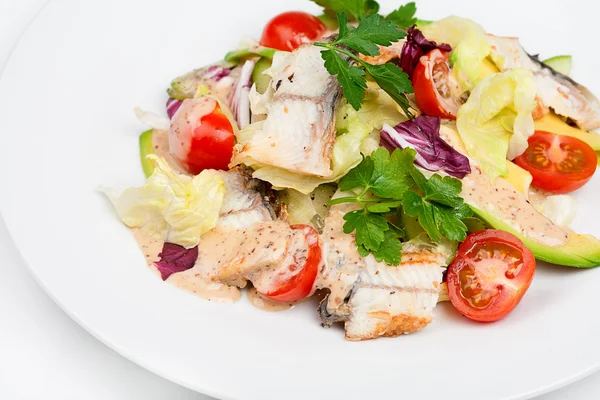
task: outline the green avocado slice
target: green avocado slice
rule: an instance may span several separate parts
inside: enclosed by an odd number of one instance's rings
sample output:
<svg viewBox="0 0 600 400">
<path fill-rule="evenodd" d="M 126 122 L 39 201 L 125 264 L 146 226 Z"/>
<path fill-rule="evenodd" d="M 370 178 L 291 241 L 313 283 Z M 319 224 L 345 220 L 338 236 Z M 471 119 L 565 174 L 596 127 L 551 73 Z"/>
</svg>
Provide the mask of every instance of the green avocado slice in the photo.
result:
<svg viewBox="0 0 600 400">
<path fill-rule="evenodd" d="M 143 171 L 147 179 L 153 173 L 155 166 L 154 162 L 146 158 L 147 155 L 154 154 L 153 143 L 153 130 L 151 129 L 142 133 L 139 138 L 140 159 Z"/>
<path fill-rule="evenodd" d="M 536 241 L 526 237 L 502 220 L 492 214 L 470 205 L 474 213 L 486 223 L 493 228 L 509 232 L 521 239 L 526 246 L 531 250 L 536 258 L 540 260 L 555 264 L 581 268 L 587 268 L 600 266 L 600 241 L 591 235 L 578 234 L 574 232 L 570 232 L 569 240 L 565 245 L 552 247 L 541 244 Z"/>
</svg>

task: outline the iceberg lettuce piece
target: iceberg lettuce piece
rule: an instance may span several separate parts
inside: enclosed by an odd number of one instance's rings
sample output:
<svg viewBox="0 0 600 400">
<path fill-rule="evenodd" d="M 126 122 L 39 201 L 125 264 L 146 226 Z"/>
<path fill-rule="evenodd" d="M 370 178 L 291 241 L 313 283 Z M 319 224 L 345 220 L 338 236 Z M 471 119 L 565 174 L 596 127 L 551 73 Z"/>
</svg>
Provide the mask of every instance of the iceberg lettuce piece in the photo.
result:
<svg viewBox="0 0 600 400">
<path fill-rule="evenodd" d="M 527 147 L 527 139 L 534 133 L 534 122 L 532 116 L 532 112 L 535 107 L 536 88 L 532 73 L 524 68 L 517 68 L 501 73 L 497 73 L 484 78 L 473 90 L 468 100 L 459 110 L 457 117 L 457 128 L 470 156 L 477 161 L 485 173 L 489 175 L 492 180 L 499 176 L 506 175 L 508 171 L 506 159 L 513 159 L 524 152 Z"/>
<path fill-rule="evenodd" d="M 154 171 L 143 186 L 135 188 L 126 189 L 121 195 L 107 193 L 114 205 L 119 216 L 125 225 L 131 228 L 138 228 L 144 233 L 155 238 L 187 248 L 191 248 L 197 245 L 201 235 L 214 228 L 217 224 L 218 219 L 225 192 L 225 183 L 215 170 L 204 170 L 199 175 L 192 177 L 175 173 L 164 159 L 151 155 L 147 156 L 154 161 L 156 165 Z"/>
</svg>

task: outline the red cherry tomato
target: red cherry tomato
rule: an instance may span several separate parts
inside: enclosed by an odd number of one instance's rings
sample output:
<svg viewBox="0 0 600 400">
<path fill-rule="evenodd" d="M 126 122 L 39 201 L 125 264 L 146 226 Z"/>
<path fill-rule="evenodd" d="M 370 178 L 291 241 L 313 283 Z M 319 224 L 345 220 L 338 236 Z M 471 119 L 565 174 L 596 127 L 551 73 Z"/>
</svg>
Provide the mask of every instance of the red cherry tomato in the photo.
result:
<svg viewBox="0 0 600 400">
<path fill-rule="evenodd" d="M 217 100 L 207 97 L 185 100 L 173 118 L 169 134 L 169 148 L 173 156 L 192 174 L 198 174 L 205 169 L 214 169 L 227 170 L 231 159 L 235 140 L 232 126 L 228 118 L 223 114 Z"/>
<path fill-rule="evenodd" d="M 326 29 L 325 25 L 316 17 L 310 14 L 304 12 L 290 11 L 278 15 L 268 22 L 263 31 L 260 43 L 263 46 L 285 51 L 291 51 L 303 44 L 314 41 L 322 37 Z"/>
<path fill-rule="evenodd" d="M 559 135 L 542 131 L 536 131 L 528 140 L 529 146 L 525 152 L 514 160 L 516 164 L 530 172 L 533 178 L 532 185 L 552 193 L 561 194 L 571 192 L 581 187 L 588 182 L 595 172 L 598 160 L 595 152 L 588 144 L 574 137 Z"/>
<path fill-rule="evenodd" d="M 319 234 L 312 226 L 299 224 L 290 226 L 293 229 L 303 231 L 307 240 L 308 250 L 306 257 L 299 260 L 294 259 L 298 264 L 288 267 L 300 270 L 288 279 L 278 282 L 277 287 L 268 293 L 262 293 L 267 297 L 273 300 L 284 302 L 294 301 L 302 299 L 310 295 L 315 281 L 322 258 L 321 246 L 319 240 Z"/>
<path fill-rule="evenodd" d="M 455 120 L 460 105 L 452 95 L 451 86 L 450 68 L 448 64 L 448 53 L 442 51 L 438 49 L 434 49 L 426 55 L 421 57 L 413 74 L 412 78 L 415 94 L 415 98 L 418 106 L 425 115 Z"/>
<path fill-rule="evenodd" d="M 515 236 L 507 232 L 496 230 L 488 229 L 470 234 L 460 246 L 454 259 L 447 270 L 447 280 L 449 297 L 453 305 L 460 313 L 473 320 L 484 322 L 491 322 L 496 321 L 504 317 L 516 307 L 529 287 L 535 272 L 536 262 L 532 252 Z"/>
</svg>

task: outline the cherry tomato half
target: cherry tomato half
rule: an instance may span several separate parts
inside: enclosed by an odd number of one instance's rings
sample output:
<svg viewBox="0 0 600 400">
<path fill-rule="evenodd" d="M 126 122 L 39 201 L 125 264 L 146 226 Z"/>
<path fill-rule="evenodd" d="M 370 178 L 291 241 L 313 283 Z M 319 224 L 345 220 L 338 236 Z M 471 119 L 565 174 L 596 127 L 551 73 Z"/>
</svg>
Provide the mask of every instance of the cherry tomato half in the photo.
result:
<svg viewBox="0 0 600 400">
<path fill-rule="evenodd" d="M 295 11 L 290 11 L 278 15 L 268 22 L 263 31 L 260 43 L 263 46 L 285 51 L 291 51 L 303 44 L 311 42 L 321 38 L 326 30 L 325 25 L 316 17 L 308 13 Z"/>
<path fill-rule="evenodd" d="M 460 105 L 452 95 L 451 86 L 450 68 L 448 64 L 449 54 L 438 49 L 435 49 L 421 57 L 413 74 L 412 78 L 415 94 L 415 98 L 418 106 L 425 115 L 455 120 Z"/>
<path fill-rule="evenodd" d="M 172 119 L 169 134 L 169 146 L 171 154 L 192 174 L 198 174 L 205 169 L 215 169 L 226 170 L 231 159 L 235 142 L 233 128 L 228 118 L 223 114 L 217 101 L 208 97 L 183 100 L 182 105 Z"/>
<path fill-rule="evenodd" d="M 473 320 L 484 322 L 491 322 L 496 321 L 504 317 L 516 307 L 529 287 L 535 272 L 536 262 L 532 252 L 515 236 L 507 232 L 496 230 L 488 229 L 468 235 L 465 241 L 460 245 L 455 258 L 447 269 L 447 280 L 449 297 L 453 305 L 460 313 Z"/>
<path fill-rule="evenodd" d="M 530 172 L 533 178 L 532 185 L 552 193 L 561 194 L 571 192 L 583 186 L 593 175 L 597 166 L 597 157 L 595 152 L 588 144 L 577 138 L 555 134 L 543 131 L 536 131 L 528 140 L 529 146 L 525 152 L 514 160 L 516 164 Z"/>
<path fill-rule="evenodd" d="M 322 258 L 321 246 L 319 240 L 319 234 L 313 227 L 308 225 L 299 224 L 290 226 L 296 230 L 301 230 L 304 232 L 308 246 L 308 252 L 305 258 L 301 260 L 293 260 L 302 264 L 290 266 L 290 268 L 299 269 L 298 272 L 286 280 L 278 282 L 277 288 L 267 293 L 262 293 L 267 297 L 273 300 L 284 302 L 300 300 L 310 295 L 315 281 Z"/>
</svg>

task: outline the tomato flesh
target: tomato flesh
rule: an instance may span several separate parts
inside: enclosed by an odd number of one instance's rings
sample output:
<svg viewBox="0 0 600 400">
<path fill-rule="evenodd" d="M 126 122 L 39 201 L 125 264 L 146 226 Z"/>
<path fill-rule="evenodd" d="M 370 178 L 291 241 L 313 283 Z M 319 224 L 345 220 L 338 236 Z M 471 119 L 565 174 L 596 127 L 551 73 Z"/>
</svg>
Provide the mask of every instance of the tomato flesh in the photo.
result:
<svg viewBox="0 0 600 400">
<path fill-rule="evenodd" d="M 595 172 L 598 162 L 596 153 L 588 144 L 577 138 L 555 134 L 543 131 L 536 131 L 528 140 L 529 146 L 525 152 L 514 160 L 516 164 L 530 172 L 532 176 L 532 185 L 549 192 L 557 194 L 568 193 L 578 189 L 588 182 Z"/>
<path fill-rule="evenodd" d="M 470 234 L 459 248 L 455 258 L 448 268 L 447 275 L 448 290 L 450 299 L 454 307 L 465 316 L 471 319 L 482 322 L 492 322 L 501 319 L 513 310 L 519 303 L 529 287 L 534 275 L 536 263 L 532 252 L 515 236 L 507 232 L 488 229 Z"/>
<path fill-rule="evenodd" d="M 297 263 L 288 267 L 291 270 L 300 268 L 300 271 L 293 275 L 291 278 L 278 282 L 276 289 L 262 294 L 271 299 L 282 302 L 296 301 L 305 298 L 311 294 L 322 258 L 321 246 L 319 240 L 319 234 L 313 227 L 308 225 L 299 224 L 290 226 L 296 230 L 301 230 L 304 232 L 308 246 L 308 252 L 305 259 L 299 260 L 293 259 Z"/>
<path fill-rule="evenodd" d="M 325 25 L 316 17 L 308 13 L 295 11 L 290 11 L 278 15 L 268 22 L 263 31 L 260 43 L 263 46 L 273 48 L 284 51 L 292 51 L 304 43 L 308 43 L 316 40 L 322 37 L 326 30 Z"/>
<path fill-rule="evenodd" d="M 199 123 L 193 131 L 193 137 L 187 162 L 189 171 L 194 174 L 198 174 L 205 169 L 212 169 L 227 170 L 231 159 L 234 145 L 234 135 L 232 126 L 229 120 L 221 111 L 220 107 L 217 103 L 214 110 L 209 114 L 201 118 Z"/>
<path fill-rule="evenodd" d="M 413 74 L 412 78 L 415 94 L 415 99 L 419 108 L 423 114 L 431 116 L 455 120 L 459 106 L 458 102 L 453 98 L 451 89 L 450 68 L 448 64 L 448 53 L 442 51 L 438 49 L 434 49 L 429 53 L 421 58 Z"/>
</svg>

